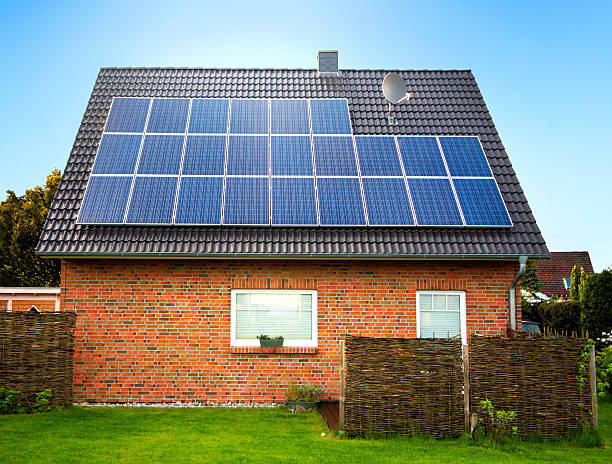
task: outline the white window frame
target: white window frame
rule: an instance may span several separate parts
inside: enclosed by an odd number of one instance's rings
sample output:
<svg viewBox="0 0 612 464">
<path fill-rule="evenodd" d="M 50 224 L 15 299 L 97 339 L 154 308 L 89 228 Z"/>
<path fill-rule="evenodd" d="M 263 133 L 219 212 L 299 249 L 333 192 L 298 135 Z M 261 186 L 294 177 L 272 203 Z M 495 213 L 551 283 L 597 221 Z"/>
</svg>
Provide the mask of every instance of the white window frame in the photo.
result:
<svg viewBox="0 0 612 464">
<path fill-rule="evenodd" d="M 308 294 L 312 295 L 312 340 L 284 340 L 283 346 L 288 347 L 317 347 L 318 337 L 318 333 L 317 290 L 261 290 L 235 289 L 231 291 L 231 315 L 230 338 L 230 346 L 235 347 L 258 347 L 260 344 L 258 339 L 236 339 L 236 295 L 244 293 L 255 294 Z"/>
<path fill-rule="evenodd" d="M 455 295 L 460 297 L 460 331 L 462 344 L 467 344 L 466 315 L 466 293 L 463 291 L 417 291 L 416 298 L 416 319 L 417 337 L 421 339 L 420 315 L 421 317 L 420 303 L 421 295 Z M 446 338 L 444 337 L 435 337 L 438 338 Z"/>
</svg>

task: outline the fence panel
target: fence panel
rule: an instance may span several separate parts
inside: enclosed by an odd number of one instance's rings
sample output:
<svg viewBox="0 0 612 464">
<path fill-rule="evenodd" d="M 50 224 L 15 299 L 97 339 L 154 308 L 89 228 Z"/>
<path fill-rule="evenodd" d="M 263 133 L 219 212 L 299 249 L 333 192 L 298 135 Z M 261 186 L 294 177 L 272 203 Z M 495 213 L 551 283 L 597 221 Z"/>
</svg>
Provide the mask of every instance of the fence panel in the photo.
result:
<svg viewBox="0 0 612 464">
<path fill-rule="evenodd" d="M 346 431 L 348 435 L 357 436 L 424 433 L 440 437 L 460 435 L 464 431 L 462 386 L 463 380 L 460 340 L 427 339 L 377 338 L 346 336 L 346 396 L 345 409 Z"/>
<path fill-rule="evenodd" d="M 0 387 L 8 388 L 20 391 L 19 401 L 22 405 L 33 404 L 34 394 L 48 388 L 52 390 L 53 396 L 50 405 L 66 405 L 72 403 L 72 390 L 75 314 L 70 312 L 48 313 L 0 312 Z"/>
<path fill-rule="evenodd" d="M 589 423 L 592 397 L 589 381 L 589 371 L 579 374 L 580 353 L 586 343 L 586 339 L 572 338 L 511 338 L 483 337 L 473 336 L 470 340 L 469 349 L 470 369 L 470 395 L 471 411 L 483 416 L 483 412 L 479 406 L 481 400 L 490 399 L 495 409 L 516 411 L 517 417 L 515 423 L 519 428 L 519 433 L 525 437 L 535 435 L 552 438 L 561 436 L 579 428 L 583 422 Z M 585 379 L 583 387 L 579 388 L 577 378 L 581 374 Z"/>
</svg>

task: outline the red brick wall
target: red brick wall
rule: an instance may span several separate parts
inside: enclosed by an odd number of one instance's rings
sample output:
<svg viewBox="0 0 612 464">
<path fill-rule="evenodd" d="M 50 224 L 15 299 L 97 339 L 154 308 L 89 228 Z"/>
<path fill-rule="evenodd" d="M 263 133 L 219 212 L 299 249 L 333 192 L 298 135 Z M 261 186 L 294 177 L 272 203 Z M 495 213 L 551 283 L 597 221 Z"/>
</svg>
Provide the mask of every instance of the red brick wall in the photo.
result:
<svg viewBox="0 0 612 464">
<path fill-rule="evenodd" d="M 339 342 L 345 333 L 374 336 L 413 337 L 416 331 L 416 290 L 466 290 L 467 332 L 488 335 L 505 334 L 509 323 L 508 306 L 508 287 L 519 266 L 514 262 L 436 261 L 323 261 L 245 260 L 62 260 L 62 309 L 77 311 L 74 377 L 75 401 L 281 401 L 288 382 L 321 385 L 327 398 L 337 398 L 339 393 Z M 239 353 L 230 347 L 230 291 L 234 288 L 318 289 L 318 350 L 285 349 L 283 353 Z"/>
</svg>

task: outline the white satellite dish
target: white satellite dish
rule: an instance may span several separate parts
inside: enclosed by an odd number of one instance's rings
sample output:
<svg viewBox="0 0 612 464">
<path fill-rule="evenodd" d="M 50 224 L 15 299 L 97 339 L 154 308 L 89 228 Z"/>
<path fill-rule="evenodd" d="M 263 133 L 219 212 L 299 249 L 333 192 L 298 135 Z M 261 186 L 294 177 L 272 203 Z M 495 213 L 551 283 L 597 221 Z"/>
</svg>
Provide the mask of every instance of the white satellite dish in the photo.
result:
<svg viewBox="0 0 612 464">
<path fill-rule="evenodd" d="M 403 101 L 408 101 L 412 95 L 407 91 L 407 87 L 402 77 L 394 73 L 388 73 L 384 78 L 382 84 L 382 88 L 385 99 L 389 102 L 389 115 L 388 117 L 389 125 L 397 125 L 397 123 L 391 115 L 391 105 L 399 104 Z"/>
</svg>

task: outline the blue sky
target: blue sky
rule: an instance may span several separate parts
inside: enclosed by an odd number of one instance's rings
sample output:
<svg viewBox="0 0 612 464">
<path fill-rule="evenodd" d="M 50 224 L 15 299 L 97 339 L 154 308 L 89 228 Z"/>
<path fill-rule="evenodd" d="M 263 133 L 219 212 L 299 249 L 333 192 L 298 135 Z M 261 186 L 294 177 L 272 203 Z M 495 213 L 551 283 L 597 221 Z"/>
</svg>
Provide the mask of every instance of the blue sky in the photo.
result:
<svg viewBox="0 0 612 464">
<path fill-rule="evenodd" d="M 282 67 L 314 68 L 317 49 L 339 49 L 342 68 L 431 69 L 472 69 L 543 234 L 552 251 L 589 250 L 596 272 L 612 265 L 612 180 L 610 133 L 612 129 L 612 2 L 491 2 L 391 2 L 324 2 L 232 2 L 219 2 L 31 2 L 3 2 L 0 8 L 0 27 L 2 31 L 0 87 L 0 160 L 0 189 L 23 193 L 26 188 L 41 184 L 54 166 L 63 170 L 100 66 Z"/>
</svg>

